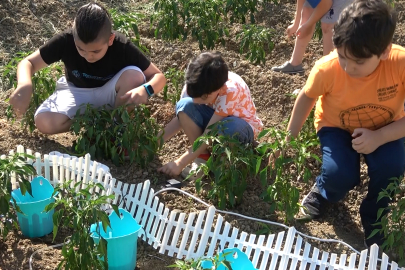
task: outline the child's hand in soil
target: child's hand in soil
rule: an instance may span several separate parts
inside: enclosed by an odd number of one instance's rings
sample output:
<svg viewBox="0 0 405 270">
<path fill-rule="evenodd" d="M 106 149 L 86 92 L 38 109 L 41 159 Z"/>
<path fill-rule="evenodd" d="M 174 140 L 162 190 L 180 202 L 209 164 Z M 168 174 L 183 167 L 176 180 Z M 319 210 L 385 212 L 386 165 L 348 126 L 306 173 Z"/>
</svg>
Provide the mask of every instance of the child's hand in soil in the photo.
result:
<svg viewBox="0 0 405 270">
<path fill-rule="evenodd" d="M 290 37 L 294 35 L 297 31 L 299 25 L 294 23 L 292 23 L 292 24 L 288 26 L 286 31 L 287 37 Z"/>
<path fill-rule="evenodd" d="M 356 129 L 355 129 L 352 135 L 353 139 L 352 141 L 352 145 L 353 149 L 357 151 L 359 153 L 365 154 L 369 154 L 376 150 L 381 144 L 380 132 L 378 130 L 374 131 L 364 128 L 358 128 Z"/>
<path fill-rule="evenodd" d="M 18 85 L 17 87 L 10 97 L 9 102 L 13 109 L 17 117 L 17 118 L 21 118 L 26 112 L 28 110 L 33 90 L 32 88 L 32 84 L 21 85 L 23 86 Z"/>
<path fill-rule="evenodd" d="M 177 160 L 176 161 L 172 161 L 166 164 L 157 170 L 158 172 L 167 174 L 168 175 L 173 176 L 177 176 L 182 172 L 183 168 Z"/>
<path fill-rule="evenodd" d="M 125 94 L 121 96 L 121 98 L 125 103 L 126 104 L 133 104 L 137 105 L 142 104 L 146 104 L 148 99 L 148 95 L 144 86 L 143 85 L 129 91 Z"/>
</svg>

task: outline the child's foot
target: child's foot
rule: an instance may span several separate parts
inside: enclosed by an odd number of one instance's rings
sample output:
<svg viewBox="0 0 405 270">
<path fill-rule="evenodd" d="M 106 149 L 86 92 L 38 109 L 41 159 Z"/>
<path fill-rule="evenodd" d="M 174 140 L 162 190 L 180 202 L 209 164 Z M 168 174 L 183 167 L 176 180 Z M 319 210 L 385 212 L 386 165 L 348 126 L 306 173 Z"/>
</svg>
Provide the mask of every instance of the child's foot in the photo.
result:
<svg viewBox="0 0 405 270">
<path fill-rule="evenodd" d="M 195 180 L 204 176 L 204 172 L 201 170 L 197 172 L 198 171 L 196 171 L 200 164 L 206 164 L 206 160 L 202 158 L 196 158 L 191 164 L 186 167 L 185 167 L 181 173 L 181 175 L 183 178 L 187 178 L 190 174 L 192 172 L 194 173 L 187 179 L 191 180 Z"/>
<path fill-rule="evenodd" d="M 322 197 L 316 184 L 312 187 L 312 188 L 310 192 L 304 197 L 301 203 L 304 207 L 305 208 L 301 208 L 301 212 L 305 215 L 309 216 L 312 219 L 319 219 L 323 213 L 322 214 L 323 207 L 327 201 L 326 199 Z"/>
<path fill-rule="evenodd" d="M 296 66 L 291 65 L 291 63 L 287 61 L 283 65 L 274 67 L 272 67 L 271 71 L 279 72 L 287 74 L 300 74 L 300 75 L 304 74 L 305 70 L 303 68 L 302 64 L 300 64 Z"/>
</svg>

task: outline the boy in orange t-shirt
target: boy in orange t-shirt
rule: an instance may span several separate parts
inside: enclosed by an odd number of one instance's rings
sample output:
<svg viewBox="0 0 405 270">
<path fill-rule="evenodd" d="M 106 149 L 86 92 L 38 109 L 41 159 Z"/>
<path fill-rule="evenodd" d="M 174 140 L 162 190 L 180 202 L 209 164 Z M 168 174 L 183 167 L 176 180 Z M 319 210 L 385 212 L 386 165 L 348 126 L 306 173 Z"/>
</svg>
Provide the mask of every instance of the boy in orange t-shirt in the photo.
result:
<svg viewBox="0 0 405 270">
<path fill-rule="evenodd" d="M 405 151 L 404 147 L 405 127 L 404 109 L 405 91 L 405 48 L 391 44 L 396 25 L 396 15 L 382 0 L 357 0 L 343 11 L 334 29 L 333 42 L 337 50 L 317 62 L 311 72 L 305 86 L 297 98 L 288 127 L 292 137 L 297 135 L 316 101 L 315 124 L 323 155 L 322 173 L 316 178 L 316 183 L 309 194 L 303 199 L 304 212 L 315 219 L 320 217 L 326 201 L 336 202 L 344 198 L 347 192 L 360 183 L 360 155 L 362 154 L 368 167 L 369 182 L 367 194 L 360 207 L 360 214 L 365 236 L 365 242 L 368 247 L 375 243 L 379 245 L 383 243 L 383 235 L 379 234 L 369 237 L 373 230 L 382 226 L 376 226 L 378 209 L 387 207 L 389 200 L 385 198 L 378 201 L 379 192 L 387 187 L 392 179 L 401 177 L 405 169 Z"/>
</svg>

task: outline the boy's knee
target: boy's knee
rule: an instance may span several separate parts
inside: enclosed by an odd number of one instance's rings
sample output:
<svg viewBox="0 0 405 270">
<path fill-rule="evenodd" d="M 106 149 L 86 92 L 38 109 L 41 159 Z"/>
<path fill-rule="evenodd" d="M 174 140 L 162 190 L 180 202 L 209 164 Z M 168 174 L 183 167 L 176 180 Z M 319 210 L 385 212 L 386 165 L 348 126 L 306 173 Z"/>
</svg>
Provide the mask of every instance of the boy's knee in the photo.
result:
<svg viewBox="0 0 405 270">
<path fill-rule="evenodd" d="M 35 118 L 35 125 L 36 127 L 41 133 L 50 135 L 68 131 L 70 126 L 70 121 L 69 117 L 66 116 L 61 114 L 56 116 L 57 117 L 51 117 L 50 113 L 39 113 Z"/>
<path fill-rule="evenodd" d="M 360 174 L 356 172 L 351 171 L 342 169 L 342 168 L 331 171 L 326 171 L 323 166 L 322 171 L 322 186 L 325 191 L 327 195 L 328 201 L 333 202 L 337 202 L 344 198 L 347 192 L 351 190 L 359 183 L 360 179 Z"/>
<path fill-rule="evenodd" d="M 144 75 L 139 71 L 131 69 L 130 69 L 123 72 L 117 82 L 116 86 L 116 90 L 118 91 L 122 89 L 130 90 L 131 89 L 138 87 L 143 84 L 144 84 L 145 80 L 144 79 Z"/>
</svg>

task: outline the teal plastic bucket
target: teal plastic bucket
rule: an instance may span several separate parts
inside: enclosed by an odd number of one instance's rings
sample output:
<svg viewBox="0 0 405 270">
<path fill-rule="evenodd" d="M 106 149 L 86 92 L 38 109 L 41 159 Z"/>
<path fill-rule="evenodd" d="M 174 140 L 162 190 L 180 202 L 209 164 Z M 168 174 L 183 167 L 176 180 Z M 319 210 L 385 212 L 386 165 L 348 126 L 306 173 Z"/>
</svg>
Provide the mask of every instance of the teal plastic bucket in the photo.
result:
<svg viewBox="0 0 405 270">
<path fill-rule="evenodd" d="M 32 196 L 27 192 L 23 196 L 20 189 L 12 191 L 12 196 L 23 213 L 17 212 L 17 217 L 20 228 L 23 234 L 24 235 L 31 238 L 36 237 L 41 237 L 52 232 L 53 228 L 53 221 L 52 217 L 54 210 L 47 213 L 44 210 L 47 205 L 55 201 L 55 200 L 52 196 L 54 189 L 48 180 L 41 176 L 34 178 L 31 182 Z"/>
<path fill-rule="evenodd" d="M 108 270 L 134 270 L 136 266 L 137 244 L 138 233 L 141 227 L 131 215 L 130 213 L 119 207 L 120 218 L 114 211 L 109 216 L 111 227 L 107 227 L 106 233 L 102 228 L 101 221 L 99 224 L 98 230 L 101 233 L 97 233 L 97 225 L 95 224 L 91 225 L 90 231 L 92 232 L 92 236 L 96 244 L 98 244 L 100 239 L 100 234 L 107 242 Z"/>
<path fill-rule="evenodd" d="M 228 248 L 219 254 L 219 261 L 224 261 L 224 260 L 228 261 L 231 266 L 233 270 L 256 270 L 258 269 L 254 268 L 252 262 L 248 259 L 247 255 L 237 248 Z M 205 270 L 212 269 L 213 265 L 211 261 L 207 260 L 206 261 L 202 261 L 201 267 Z M 226 270 L 227 268 L 223 265 L 219 265 L 216 270 Z"/>
</svg>

